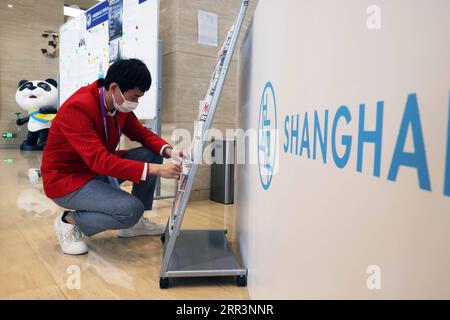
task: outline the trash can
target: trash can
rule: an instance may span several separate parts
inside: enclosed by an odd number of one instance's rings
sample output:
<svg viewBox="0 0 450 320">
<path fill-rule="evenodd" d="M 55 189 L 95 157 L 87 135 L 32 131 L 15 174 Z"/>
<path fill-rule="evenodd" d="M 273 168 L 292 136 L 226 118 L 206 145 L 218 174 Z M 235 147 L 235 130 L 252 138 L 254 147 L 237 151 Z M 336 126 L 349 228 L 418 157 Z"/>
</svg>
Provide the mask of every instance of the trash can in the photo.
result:
<svg viewBox="0 0 450 320">
<path fill-rule="evenodd" d="M 213 149 L 212 154 L 214 161 L 211 167 L 211 188 L 210 199 L 213 201 L 225 204 L 234 204 L 234 174 L 235 152 L 235 140 L 229 140 L 213 139 Z"/>
</svg>

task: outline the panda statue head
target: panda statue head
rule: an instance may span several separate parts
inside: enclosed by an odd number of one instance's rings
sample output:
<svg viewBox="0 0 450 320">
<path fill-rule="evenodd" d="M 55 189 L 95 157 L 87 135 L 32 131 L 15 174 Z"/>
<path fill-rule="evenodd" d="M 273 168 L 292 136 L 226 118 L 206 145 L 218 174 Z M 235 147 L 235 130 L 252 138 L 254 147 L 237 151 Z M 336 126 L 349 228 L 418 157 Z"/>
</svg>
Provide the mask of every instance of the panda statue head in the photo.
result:
<svg viewBox="0 0 450 320">
<path fill-rule="evenodd" d="M 18 90 L 16 93 L 16 101 L 19 106 L 23 109 L 27 111 L 34 109 L 38 109 L 44 107 L 50 107 L 57 108 L 57 102 L 58 98 L 57 89 L 57 82 L 53 79 L 48 79 L 44 81 L 39 80 L 33 81 L 23 80 L 19 81 Z"/>
</svg>

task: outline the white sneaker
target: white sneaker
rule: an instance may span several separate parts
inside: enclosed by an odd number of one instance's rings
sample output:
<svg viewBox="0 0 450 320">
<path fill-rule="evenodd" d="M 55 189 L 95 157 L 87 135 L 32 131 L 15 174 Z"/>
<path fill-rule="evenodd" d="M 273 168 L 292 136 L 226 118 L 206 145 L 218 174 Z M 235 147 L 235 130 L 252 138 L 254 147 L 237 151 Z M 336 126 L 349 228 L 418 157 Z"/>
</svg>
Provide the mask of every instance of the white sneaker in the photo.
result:
<svg viewBox="0 0 450 320">
<path fill-rule="evenodd" d="M 118 230 L 118 237 L 123 238 L 127 238 L 143 236 L 159 236 L 163 234 L 166 226 L 162 224 L 157 223 L 145 217 L 142 217 L 137 224 L 132 227 L 128 229 Z"/>
<path fill-rule="evenodd" d="M 54 225 L 60 246 L 63 252 L 70 255 L 80 255 L 88 253 L 88 248 L 86 244 L 83 240 L 83 234 L 77 226 L 62 221 L 63 213 L 55 220 Z"/>
<path fill-rule="evenodd" d="M 36 185 L 36 184 L 41 176 L 41 172 L 40 169 L 32 168 L 31 167 L 28 171 L 28 176 L 30 181 L 32 185 Z"/>
</svg>

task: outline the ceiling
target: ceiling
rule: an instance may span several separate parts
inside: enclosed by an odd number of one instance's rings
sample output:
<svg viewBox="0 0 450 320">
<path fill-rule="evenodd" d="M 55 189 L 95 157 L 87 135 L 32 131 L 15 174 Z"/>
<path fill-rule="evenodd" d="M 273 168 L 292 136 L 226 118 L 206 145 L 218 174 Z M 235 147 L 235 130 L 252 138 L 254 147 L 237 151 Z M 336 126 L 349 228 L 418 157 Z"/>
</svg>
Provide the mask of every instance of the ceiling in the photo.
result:
<svg viewBox="0 0 450 320">
<path fill-rule="evenodd" d="M 87 9 L 99 3 L 97 0 L 64 0 L 64 4 L 65 6 L 76 5 L 80 7 L 80 9 L 86 10 Z"/>
</svg>

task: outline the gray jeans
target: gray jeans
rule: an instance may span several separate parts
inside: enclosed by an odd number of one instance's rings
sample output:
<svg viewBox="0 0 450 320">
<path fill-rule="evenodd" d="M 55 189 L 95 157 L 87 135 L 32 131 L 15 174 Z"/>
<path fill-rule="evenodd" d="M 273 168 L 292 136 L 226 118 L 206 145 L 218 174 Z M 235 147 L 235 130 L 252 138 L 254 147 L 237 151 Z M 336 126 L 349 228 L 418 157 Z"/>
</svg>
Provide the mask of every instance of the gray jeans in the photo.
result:
<svg viewBox="0 0 450 320">
<path fill-rule="evenodd" d="M 109 230 L 117 230 L 130 228 L 136 224 L 142 216 L 145 210 L 151 210 L 152 206 L 156 182 L 156 177 L 152 176 L 139 184 L 133 184 L 132 194 L 114 187 L 109 184 L 107 178 L 99 175 L 82 187 L 74 192 L 66 196 L 52 199 L 57 205 L 67 209 L 75 210 L 72 214 L 77 225 L 86 236 L 91 236 Z M 143 147 L 130 150 L 122 157 L 128 159 L 144 162 L 161 164 L 163 160 L 161 156 L 146 148 Z"/>
</svg>

